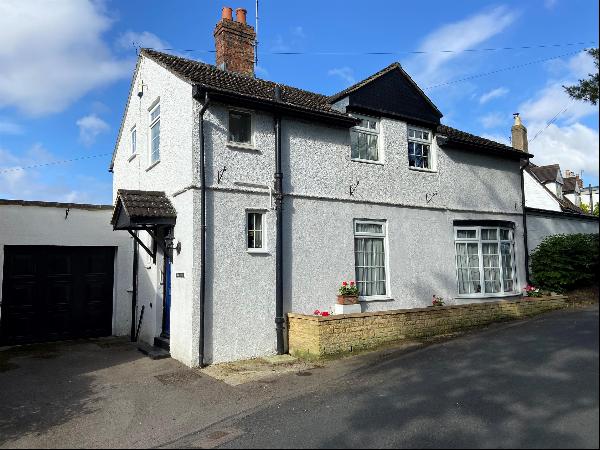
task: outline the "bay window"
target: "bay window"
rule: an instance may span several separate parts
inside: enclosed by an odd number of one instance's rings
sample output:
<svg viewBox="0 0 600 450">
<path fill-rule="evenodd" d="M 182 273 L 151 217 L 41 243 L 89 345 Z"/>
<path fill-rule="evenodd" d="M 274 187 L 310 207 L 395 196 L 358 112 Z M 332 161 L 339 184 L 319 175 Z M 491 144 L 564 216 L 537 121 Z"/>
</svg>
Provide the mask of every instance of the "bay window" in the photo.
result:
<svg viewBox="0 0 600 450">
<path fill-rule="evenodd" d="M 386 223 L 382 221 L 377 221 L 355 220 L 354 225 L 355 257 L 356 281 L 360 297 L 382 297 L 388 295 L 386 267 Z"/>
<path fill-rule="evenodd" d="M 481 226 L 465 227 L 455 227 L 455 236 L 456 258 L 458 285 L 458 292 L 460 296 L 482 296 L 507 295 L 515 293 L 514 230 L 510 228 Z"/>
</svg>

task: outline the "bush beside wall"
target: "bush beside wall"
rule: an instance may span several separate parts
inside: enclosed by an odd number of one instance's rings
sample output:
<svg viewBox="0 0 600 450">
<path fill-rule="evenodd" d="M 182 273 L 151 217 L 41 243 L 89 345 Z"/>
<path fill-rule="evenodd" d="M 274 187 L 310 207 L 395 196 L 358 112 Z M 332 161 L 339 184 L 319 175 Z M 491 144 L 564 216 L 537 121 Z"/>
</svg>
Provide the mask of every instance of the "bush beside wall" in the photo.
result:
<svg viewBox="0 0 600 450">
<path fill-rule="evenodd" d="M 561 234 L 546 237 L 531 254 L 530 262 L 531 266 L 531 279 L 535 286 L 544 290 L 562 293 L 570 289 L 586 287 L 598 282 L 597 277 L 599 258 L 599 234 L 574 234 L 568 235 Z"/>
<path fill-rule="evenodd" d="M 288 313 L 289 347 L 290 353 L 299 356 L 321 357 L 352 352 L 380 346 L 392 342 L 436 336 L 482 326 L 494 322 L 516 319 L 556 309 L 566 308 L 569 304 L 565 296 L 555 296 L 511 301 L 486 302 L 482 303 L 452 306 L 424 308 L 332 316 L 324 317 Z"/>
</svg>

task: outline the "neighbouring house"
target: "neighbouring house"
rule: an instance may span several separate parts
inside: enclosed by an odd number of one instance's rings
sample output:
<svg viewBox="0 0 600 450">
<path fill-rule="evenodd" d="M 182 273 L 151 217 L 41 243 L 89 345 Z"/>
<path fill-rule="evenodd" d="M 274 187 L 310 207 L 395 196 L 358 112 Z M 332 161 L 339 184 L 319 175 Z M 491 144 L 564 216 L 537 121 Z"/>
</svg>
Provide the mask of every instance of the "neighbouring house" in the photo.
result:
<svg viewBox="0 0 600 450">
<path fill-rule="evenodd" d="M 600 200 L 599 192 L 600 190 L 599 186 L 593 186 L 589 185 L 588 187 L 585 187 L 580 190 L 580 195 L 581 203 L 586 204 L 590 211 L 592 212 Z"/>
<path fill-rule="evenodd" d="M 132 245 L 129 236 L 114 233 L 110 224 L 113 206 L 0 199 L 0 346 L 126 334 L 130 332 Z"/>
<path fill-rule="evenodd" d="M 254 77 L 255 31 L 245 21 L 245 11 L 226 8 L 215 29 L 216 66 L 148 49 L 140 51 L 111 165 L 115 205 L 112 222 L 117 233 L 135 236 L 132 323 L 140 323 L 140 340 L 168 342 L 172 356 L 190 366 L 285 352 L 285 313 L 307 313 L 330 308 L 342 280 L 357 280 L 363 312 L 428 306 L 434 294 L 453 304 L 520 296 L 526 282 L 521 161 L 532 154 L 440 124 L 442 114 L 397 62 L 334 96 L 322 95 Z"/>
<path fill-rule="evenodd" d="M 565 177 L 562 176 L 559 164 L 539 166 L 530 161 L 524 163 L 523 177 L 525 202 L 527 238 L 526 245 L 530 254 L 546 236 L 558 234 L 591 233 L 598 233 L 599 229 L 598 217 L 588 214 L 580 208 L 582 181 L 578 176 L 569 170 L 565 171 Z M 527 149 L 527 131 L 517 114 L 512 129 L 512 142 L 514 147 Z"/>
</svg>

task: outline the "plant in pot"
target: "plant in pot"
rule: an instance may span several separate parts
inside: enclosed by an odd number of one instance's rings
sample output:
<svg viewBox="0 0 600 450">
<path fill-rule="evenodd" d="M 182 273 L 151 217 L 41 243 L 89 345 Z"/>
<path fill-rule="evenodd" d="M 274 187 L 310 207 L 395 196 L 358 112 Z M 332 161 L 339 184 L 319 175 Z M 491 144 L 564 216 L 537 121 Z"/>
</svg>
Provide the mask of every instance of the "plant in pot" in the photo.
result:
<svg viewBox="0 0 600 450">
<path fill-rule="evenodd" d="M 349 282 L 344 281 L 338 291 L 337 303 L 343 305 L 347 305 L 358 304 L 358 299 L 359 291 L 354 281 Z"/>
</svg>

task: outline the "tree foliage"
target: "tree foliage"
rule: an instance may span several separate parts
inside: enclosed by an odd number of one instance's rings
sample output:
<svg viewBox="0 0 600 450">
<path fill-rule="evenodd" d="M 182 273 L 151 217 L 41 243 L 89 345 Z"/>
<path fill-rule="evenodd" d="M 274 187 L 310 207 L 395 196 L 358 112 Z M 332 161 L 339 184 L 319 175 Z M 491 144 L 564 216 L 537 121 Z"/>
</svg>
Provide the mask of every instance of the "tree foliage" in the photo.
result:
<svg viewBox="0 0 600 450">
<path fill-rule="evenodd" d="M 562 86 L 571 97 L 578 100 L 582 100 L 596 105 L 598 101 L 599 93 L 599 71 L 600 63 L 599 58 L 600 56 L 598 48 L 593 49 L 588 49 L 587 52 L 594 58 L 594 62 L 597 72 L 588 74 L 589 78 L 579 80 L 578 84 L 571 86 Z"/>
<path fill-rule="evenodd" d="M 533 252 L 530 259 L 532 281 L 537 287 L 554 292 L 561 292 L 590 285 L 598 282 L 597 273 L 599 266 L 599 234 L 578 234 L 564 235 L 560 234 L 546 237 Z"/>
</svg>

